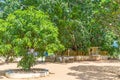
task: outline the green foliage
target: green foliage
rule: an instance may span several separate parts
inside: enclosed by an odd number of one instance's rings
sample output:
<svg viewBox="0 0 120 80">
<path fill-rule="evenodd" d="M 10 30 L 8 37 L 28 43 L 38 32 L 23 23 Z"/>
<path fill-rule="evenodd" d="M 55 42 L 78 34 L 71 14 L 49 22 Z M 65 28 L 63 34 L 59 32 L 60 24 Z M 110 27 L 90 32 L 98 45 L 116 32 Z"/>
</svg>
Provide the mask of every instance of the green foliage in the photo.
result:
<svg viewBox="0 0 120 80">
<path fill-rule="evenodd" d="M 66 48 L 70 48 L 76 46 L 78 46 L 80 50 L 82 50 L 86 51 L 87 48 L 91 46 L 102 46 L 104 42 L 104 33 L 106 30 L 106 26 L 109 26 L 110 23 L 107 18 L 109 18 L 109 16 L 107 16 L 111 14 L 111 12 L 112 12 L 118 8 L 116 3 L 114 2 L 116 1 L 108 0 L 75 0 L 77 1 L 69 0 L 57 0 L 56 1 L 50 0 L 46 1 L 48 2 L 42 1 L 38 8 L 46 12 L 50 15 L 52 21 L 58 26 L 59 36 L 60 41 L 63 43 Z M 103 17 L 104 16 L 106 17 Z"/>
<path fill-rule="evenodd" d="M 27 7 L 32 6 L 37 6 L 35 7 L 39 6 L 40 3 L 38 3 L 42 0 L 22 0 L 22 2 L 21 3 Z"/>
<path fill-rule="evenodd" d="M 0 18 L 4 18 L 5 19 L 9 14 L 14 12 L 14 11 L 18 9 L 22 9 L 23 5 L 22 7 L 20 0 L 4 0 L 0 2 L 1 7 L 2 5 L 1 10 L 3 12 L 0 12 L 1 15 Z"/>
<path fill-rule="evenodd" d="M 7 36 L 7 39 L 4 39 L 6 44 L 7 43 L 12 42 L 11 46 L 15 46 L 12 51 L 16 53 L 21 54 L 22 48 L 18 48 L 20 46 L 24 48 L 33 48 L 33 47 L 37 50 L 39 50 L 38 45 L 38 43 L 42 45 L 42 44 L 46 43 L 47 44 L 42 47 L 44 51 L 46 45 L 46 50 L 50 52 L 57 51 L 58 48 L 61 49 L 64 47 L 62 46 L 57 47 L 57 45 L 61 42 L 65 47 L 66 49 L 68 48 L 72 48 L 76 46 L 77 46 L 77 50 L 80 50 L 85 51 L 91 46 L 98 46 L 103 48 L 101 49 L 108 50 L 110 53 L 112 49 L 110 45 L 113 40 L 112 37 L 108 37 L 108 35 L 119 36 L 120 34 L 119 30 L 120 30 L 119 25 L 120 27 L 119 13 L 120 15 L 120 1 L 118 0 L 5 0 L 5 4 L 3 1 L 1 9 L 4 11 L 0 13 L 2 14 L 4 19 L 6 18 L 8 14 L 10 14 L 8 18 L 9 22 L 15 24 L 8 24 L 12 26 L 13 26 L 9 28 L 13 30 L 11 33 L 7 32 L 6 31 L 5 36 Z M 55 43 L 57 44 L 48 44 L 47 42 L 52 42 L 53 41 L 51 37 L 47 35 L 47 36 L 38 33 L 41 33 L 38 28 L 34 28 L 39 25 L 44 25 L 48 24 L 49 21 L 44 21 L 42 18 L 43 23 L 39 22 L 39 16 L 35 15 L 35 14 L 28 11 L 20 12 L 20 11 L 28 8 L 30 6 L 34 6 L 35 9 L 38 10 L 42 11 L 49 15 L 49 19 L 51 19 L 51 20 L 58 29 L 58 33 L 54 32 L 56 33 L 58 38 L 59 38 L 60 42 L 57 40 Z M 44 33 L 44 32 L 47 34 L 52 32 L 52 28 L 47 28 L 47 29 L 41 32 Z M 38 39 L 39 34 L 40 35 L 42 39 Z M 14 11 L 18 9 L 22 9 L 15 12 Z M 29 14 L 23 15 L 26 13 L 31 13 Z M 56 35 L 52 34 L 55 38 Z M 50 23 L 50 25 L 48 26 L 54 25 Z M 18 25 L 15 29 L 14 26 L 15 26 Z M 46 30 L 49 30 L 49 32 L 46 32 Z M 48 41 L 47 38 L 51 39 Z M 108 34 L 107 32 L 112 32 Z M 10 13 L 13 13 L 12 16 Z M 12 36 L 14 33 L 14 37 Z M 31 43 L 31 39 L 33 40 Z M 35 19 L 32 18 L 35 17 Z M 54 47 L 52 46 L 56 46 L 56 47 Z M 24 49 L 23 52 L 25 52 Z M 41 49 L 40 52 L 42 52 Z M 25 17 L 23 18 L 20 17 Z M 27 46 L 25 47 L 22 46 Z"/>
<path fill-rule="evenodd" d="M 7 39 L 9 40 L 5 41 L 3 45 L 7 46 L 9 42 L 9 44 L 13 47 L 11 48 L 10 48 L 14 54 L 14 55 L 18 55 L 23 56 L 22 60 L 19 62 L 19 66 L 20 66 L 24 69 L 30 69 L 31 66 L 33 66 L 34 62 L 36 58 L 35 58 L 31 55 L 28 56 L 27 53 L 29 49 L 34 49 L 36 53 L 37 52 L 42 53 L 45 51 L 52 52 L 59 51 L 59 49 L 64 49 L 63 45 L 61 45 L 59 40 L 58 39 L 58 30 L 56 26 L 49 20 L 49 18 L 44 12 L 35 10 L 33 7 L 29 7 L 29 9 L 25 10 L 18 10 L 11 14 L 9 14 L 4 24 L 3 22 L 3 25 L 5 25 L 5 23 L 9 23 L 6 27 L 7 30 L 5 31 L 4 35 L 8 34 L 8 36 L 4 36 L 2 39 L 4 40 Z M 6 49 L 5 51 L 7 51 Z M 9 51 L 9 48 L 8 49 Z"/>
<path fill-rule="evenodd" d="M 108 51 L 109 52 L 109 56 L 114 57 L 114 58 L 118 56 L 119 55 L 119 46 L 118 46 L 118 48 L 117 48 L 113 46 L 113 43 L 115 40 L 120 41 L 118 39 L 118 35 L 117 35 L 111 31 L 107 31 L 103 33 L 105 33 L 104 40 L 104 42 L 102 46 L 102 49 Z M 118 42 L 118 45 L 120 44 Z"/>
<path fill-rule="evenodd" d="M 11 52 L 12 45 L 9 43 L 9 40 L 7 40 L 10 39 L 10 35 L 6 34 L 9 33 L 7 31 L 7 27 L 9 24 L 4 20 L 0 19 L 0 24 L 1 22 L 0 29 L 0 53 L 3 53 L 1 54 L 0 55 L 5 56 Z M 6 36 L 7 37 L 9 38 L 7 39 Z M 5 46 L 5 44 L 6 44 L 6 45 Z"/>
<path fill-rule="evenodd" d="M 115 39 L 115 37 L 118 37 L 111 31 L 106 31 L 105 34 L 104 41 L 105 39 L 104 43 L 104 47 L 108 49 L 111 49 L 112 47 L 113 42 Z"/>
<path fill-rule="evenodd" d="M 21 66 L 24 70 L 30 70 L 32 66 L 34 66 L 36 62 L 36 58 L 32 53 L 30 54 L 25 54 L 22 59 L 18 64 L 18 68 L 19 67 Z"/>
</svg>

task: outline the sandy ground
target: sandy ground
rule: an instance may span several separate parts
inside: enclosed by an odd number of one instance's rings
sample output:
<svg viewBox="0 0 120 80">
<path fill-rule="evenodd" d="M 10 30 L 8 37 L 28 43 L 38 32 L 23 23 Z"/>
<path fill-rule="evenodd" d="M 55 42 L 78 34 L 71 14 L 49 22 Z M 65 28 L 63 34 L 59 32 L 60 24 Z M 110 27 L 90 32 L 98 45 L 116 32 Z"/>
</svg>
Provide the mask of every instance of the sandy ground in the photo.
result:
<svg viewBox="0 0 120 80">
<path fill-rule="evenodd" d="M 17 68 L 17 64 L 15 63 L 4 64 L 0 64 L 0 80 L 120 80 L 120 61 L 80 61 L 82 62 L 66 63 L 47 63 L 37 64 L 37 65 L 33 67 L 36 68 L 44 68 L 49 69 L 52 74 L 48 75 L 50 76 L 37 78 L 27 79 L 9 79 L 5 77 L 2 75 L 2 71 L 10 69 L 14 69 Z"/>
</svg>

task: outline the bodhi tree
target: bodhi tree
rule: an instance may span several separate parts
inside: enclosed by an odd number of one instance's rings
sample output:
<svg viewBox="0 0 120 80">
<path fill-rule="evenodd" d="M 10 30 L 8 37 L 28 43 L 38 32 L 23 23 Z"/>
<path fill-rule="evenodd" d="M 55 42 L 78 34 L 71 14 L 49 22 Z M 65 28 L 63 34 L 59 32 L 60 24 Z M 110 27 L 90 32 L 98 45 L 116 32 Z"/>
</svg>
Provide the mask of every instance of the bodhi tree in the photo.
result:
<svg viewBox="0 0 120 80">
<path fill-rule="evenodd" d="M 119 4 L 117 0 L 54 0 L 56 1 L 50 0 L 41 0 L 40 5 L 39 3 L 38 9 L 42 10 L 46 12 L 50 15 L 51 19 L 57 26 L 59 30 L 58 30 L 60 34 L 59 33 L 59 38 L 62 43 L 63 43 L 66 48 L 72 48 L 70 47 L 76 48 L 78 47 L 78 49 L 83 51 L 87 51 L 87 47 L 88 48 L 91 46 L 97 46 L 102 47 L 102 46 L 104 42 L 104 33 L 108 28 L 110 23 L 113 22 L 115 22 L 112 20 L 117 18 L 113 17 L 112 17 L 111 13 L 116 11 L 117 13 L 118 4 Z M 115 21 L 117 24 L 118 22 L 119 21 Z M 113 27 L 116 29 L 117 29 L 117 27 Z M 76 45 L 77 47 L 75 47 Z"/>
<path fill-rule="evenodd" d="M 9 44 L 13 47 L 11 49 L 15 55 L 19 55 L 23 57 L 22 58 L 20 62 L 18 64 L 19 67 L 21 67 L 26 70 L 30 70 L 30 69 L 35 63 L 35 61 L 39 55 L 40 56 L 45 51 L 49 52 L 53 52 L 64 49 L 64 46 L 61 45 L 59 40 L 58 39 L 58 30 L 56 26 L 49 20 L 49 16 L 45 15 L 45 13 L 44 12 L 35 10 L 33 7 L 29 7 L 29 9 L 25 10 L 18 10 L 11 14 L 7 16 L 6 22 L 10 24 L 6 26 L 6 32 L 10 33 L 7 35 L 11 35 L 10 39 L 8 39 L 8 41 L 4 42 L 4 45 L 7 45 L 9 41 Z M 33 49 L 34 51 L 34 52 L 30 52 L 27 51 L 31 50 Z M 33 53 L 36 52 L 38 53 L 36 54 Z"/>
</svg>

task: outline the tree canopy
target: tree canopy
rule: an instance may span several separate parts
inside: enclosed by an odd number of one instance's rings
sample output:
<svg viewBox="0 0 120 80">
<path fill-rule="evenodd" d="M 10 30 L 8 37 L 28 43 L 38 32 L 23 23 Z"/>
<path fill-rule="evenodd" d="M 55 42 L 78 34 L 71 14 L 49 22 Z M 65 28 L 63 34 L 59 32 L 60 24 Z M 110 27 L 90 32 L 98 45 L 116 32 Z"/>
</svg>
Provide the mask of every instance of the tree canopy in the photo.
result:
<svg viewBox="0 0 120 80">
<path fill-rule="evenodd" d="M 39 43 L 38 37 L 36 37 L 41 31 L 38 30 L 40 29 L 34 28 L 35 27 L 41 24 L 40 22 L 36 23 L 35 21 L 39 20 L 36 16 L 38 15 L 33 14 L 34 13 L 28 14 L 27 15 L 27 11 L 29 12 L 28 8 L 33 5 L 35 9 L 38 13 L 38 14 L 42 11 L 49 16 L 48 19 L 52 21 L 51 25 L 56 26 L 58 31 L 56 34 L 59 39 L 58 43 L 60 43 L 60 42 L 64 45 L 66 49 L 71 48 L 75 50 L 87 51 L 88 48 L 92 46 L 97 46 L 101 47 L 102 50 L 106 50 L 110 52 L 111 52 L 112 48 L 112 44 L 114 40 L 118 39 L 118 44 L 120 41 L 120 37 L 119 39 L 120 34 L 119 29 L 120 31 L 120 1 L 118 0 L 3 0 L 0 2 L 1 8 L 0 6 L 1 13 L 0 11 L 1 20 L 2 18 L 1 23 L 3 22 L 6 24 L 1 24 L 1 32 L 9 29 L 4 29 L 3 25 L 4 26 L 8 25 L 12 25 L 16 27 L 11 27 L 13 30 L 12 36 L 11 33 L 6 33 L 3 35 L 11 34 L 7 38 L 3 38 L 5 39 L 4 43 L 7 43 L 5 42 L 8 38 L 9 42 L 13 37 L 14 40 L 16 35 L 17 39 L 19 37 L 20 44 L 23 46 L 27 45 L 27 47 L 33 47 L 38 50 L 40 50 L 39 49 L 36 44 Z M 20 26 L 24 26 L 31 28 L 24 32 L 24 28 Z M 18 45 L 17 40 L 13 41 L 11 42 L 13 43 L 17 46 Z M 47 24 L 48 21 L 43 21 L 44 25 L 48 25 Z M 48 27 L 48 32 L 47 30 L 46 34 L 51 30 L 53 29 Z M 1 38 L 1 44 L 3 44 L 3 39 Z M 51 37 L 47 37 L 50 38 L 50 41 L 53 41 Z M 35 40 L 36 38 L 36 41 L 31 42 L 31 40 Z M 14 17 L 18 17 L 18 19 L 14 19 Z M 13 20 L 14 24 L 10 24 Z M 28 22 L 24 21 L 25 20 L 23 19 L 28 20 Z M 44 49 L 44 46 L 40 47 Z M 18 11 L 23 11 L 24 12 L 20 12 Z M 0 37 L 5 37 L 6 36 L 2 36 Z M 25 36 L 26 37 L 21 37 L 21 36 Z M 20 33 L 22 34 L 18 34 L 18 32 Z M 47 43 L 43 41 L 43 42 L 47 44 Z M 21 18 L 22 16 L 24 19 Z M 45 35 L 41 35 L 44 36 L 46 36 Z M 34 15 L 33 17 L 31 16 Z M 33 22 L 32 24 L 30 23 Z M 32 33 L 32 37 L 31 36 Z"/>
<path fill-rule="evenodd" d="M 58 30 L 56 26 L 49 20 L 49 16 L 45 15 L 45 13 L 41 11 L 38 11 L 31 7 L 28 8 L 30 9 L 24 10 L 18 10 L 11 14 L 10 13 L 6 19 L 7 20 L 0 20 L 2 23 L 0 31 L 1 30 L 3 34 L 3 36 L 1 33 L 1 42 L 2 44 L 0 46 L 5 46 L 5 51 L 13 51 L 11 52 L 15 54 L 13 55 L 18 55 L 23 56 L 22 60 L 20 62 L 20 66 L 22 66 L 23 61 L 25 62 L 29 60 L 29 57 L 25 57 L 30 55 L 26 54 L 28 53 L 29 49 L 34 49 L 35 52 L 38 52 L 38 56 L 43 54 L 44 52 L 45 51 L 54 53 L 55 51 L 59 51 L 59 49 L 63 49 L 65 47 L 63 47 L 58 39 Z M 1 52 L 6 53 L 2 50 L 1 48 Z M 25 69 L 28 64 L 24 63 L 26 64 Z M 29 66 L 26 68 L 30 67 L 32 66 Z M 6 47 L 7 47 L 9 48 L 6 49 Z M 35 60 L 34 58 L 33 60 Z M 3 48 L 4 50 L 4 47 Z"/>
</svg>

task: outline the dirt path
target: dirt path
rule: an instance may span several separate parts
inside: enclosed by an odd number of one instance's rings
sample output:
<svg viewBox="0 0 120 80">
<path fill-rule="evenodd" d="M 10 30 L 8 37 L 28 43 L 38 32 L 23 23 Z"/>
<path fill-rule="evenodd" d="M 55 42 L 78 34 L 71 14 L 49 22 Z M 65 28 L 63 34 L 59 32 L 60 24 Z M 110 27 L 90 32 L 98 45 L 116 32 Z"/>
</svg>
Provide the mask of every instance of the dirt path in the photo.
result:
<svg viewBox="0 0 120 80">
<path fill-rule="evenodd" d="M 49 69 L 52 74 L 48 75 L 50 76 L 40 78 L 30 79 L 9 79 L 3 76 L 2 75 L 2 71 L 10 69 L 14 69 L 18 66 L 17 65 L 16 63 L 4 64 L 0 65 L 0 80 L 120 80 L 120 61 L 83 61 L 83 62 L 67 63 L 68 64 L 64 63 L 49 63 L 39 64 L 34 67 L 37 68 L 45 68 Z"/>
</svg>

